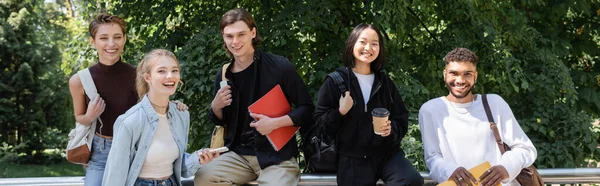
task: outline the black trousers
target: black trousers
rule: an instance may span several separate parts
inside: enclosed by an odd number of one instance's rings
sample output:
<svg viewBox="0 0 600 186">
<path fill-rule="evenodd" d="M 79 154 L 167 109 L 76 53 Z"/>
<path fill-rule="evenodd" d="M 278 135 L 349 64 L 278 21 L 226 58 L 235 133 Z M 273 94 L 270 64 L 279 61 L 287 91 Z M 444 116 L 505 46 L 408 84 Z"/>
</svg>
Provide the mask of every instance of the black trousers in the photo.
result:
<svg viewBox="0 0 600 186">
<path fill-rule="evenodd" d="M 337 183 L 340 186 L 374 186 L 380 178 L 387 186 L 422 186 L 424 181 L 420 174 L 405 157 L 404 151 L 399 152 L 388 156 L 378 157 L 369 157 L 365 158 L 345 156 L 340 154 L 338 158 Z"/>
</svg>

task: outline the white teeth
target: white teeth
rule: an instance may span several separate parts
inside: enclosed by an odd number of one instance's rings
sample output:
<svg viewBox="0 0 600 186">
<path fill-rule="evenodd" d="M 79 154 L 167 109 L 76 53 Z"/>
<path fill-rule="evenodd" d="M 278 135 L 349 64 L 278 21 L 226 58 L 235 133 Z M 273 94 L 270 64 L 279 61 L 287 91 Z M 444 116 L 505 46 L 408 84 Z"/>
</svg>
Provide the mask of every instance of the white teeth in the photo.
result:
<svg viewBox="0 0 600 186">
<path fill-rule="evenodd" d="M 115 49 L 113 50 L 105 50 L 108 52 L 112 52 L 110 53 L 115 52 L 118 50 Z"/>
<path fill-rule="evenodd" d="M 169 82 L 171 83 L 163 83 L 163 85 L 168 86 L 172 86 L 176 83 L 172 82 Z"/>
</svg>

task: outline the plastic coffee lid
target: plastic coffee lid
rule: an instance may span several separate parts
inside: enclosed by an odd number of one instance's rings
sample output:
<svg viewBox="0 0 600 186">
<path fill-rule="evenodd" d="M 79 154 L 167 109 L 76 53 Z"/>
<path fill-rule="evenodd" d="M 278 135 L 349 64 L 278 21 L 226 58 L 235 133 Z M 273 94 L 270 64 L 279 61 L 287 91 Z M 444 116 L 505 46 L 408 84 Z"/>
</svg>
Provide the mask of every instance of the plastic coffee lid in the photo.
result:
<svg viewBox="0 0 600 186">
<path fill-rule="evenodd" d="M 376 108 L 374 109 L 373 109 L 371 113 L 373 117 L 374 116 L 379 117 L 384 117 L 389 116 L 390 113 L 389 112 L 386 108 Z"/>
</svg>

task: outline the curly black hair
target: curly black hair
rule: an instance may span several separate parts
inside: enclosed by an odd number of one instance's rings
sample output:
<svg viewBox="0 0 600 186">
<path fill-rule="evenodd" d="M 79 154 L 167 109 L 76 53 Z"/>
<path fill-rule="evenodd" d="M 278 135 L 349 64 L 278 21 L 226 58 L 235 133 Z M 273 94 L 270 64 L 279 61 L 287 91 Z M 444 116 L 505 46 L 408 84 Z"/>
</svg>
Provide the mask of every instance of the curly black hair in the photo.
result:
<svg viewBox="0 0 600 186">
<path fill-rule="evenodd" d="M 447 64 L 451 62 L 470 62 L 474 64 L 475 65 L 477 65 L 478 61 L 478 56 L 473 52 L 466 48 L 455 48 L 447 54 L 444 58 L 445 63 Z"/>
</svg>

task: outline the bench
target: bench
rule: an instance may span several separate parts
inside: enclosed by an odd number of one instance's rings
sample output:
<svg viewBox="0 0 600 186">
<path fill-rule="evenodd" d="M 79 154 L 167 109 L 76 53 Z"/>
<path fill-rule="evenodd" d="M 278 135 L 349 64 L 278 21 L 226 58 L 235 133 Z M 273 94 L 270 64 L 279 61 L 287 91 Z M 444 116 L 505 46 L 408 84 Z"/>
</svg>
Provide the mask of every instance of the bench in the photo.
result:
<svg viewBox="0 0 600 186">
<path fill-rule="evenodd" d="M 583 184 L 600 183 L 600 168 L 558 168 L 554 169 L 537 169 L 546 184 Z M 315 186 L 336 185 L 336 176 L 333 174 L 302 174 L 301 179 L 298 185 L 311 186 Z M 421 172 L 421 176 L 424 178 L 425 186 L 435 186 L 437 183 L 430 179 L 428 172 Z M 183 180 L 183 186 L 193 186 L 193 178 L 187 178 Z M 247 183 L 246 186 L 256 186 L 258 185 L 254 180 L 253 182 Z M 386 185 L 380 180 L 377 185 Z"/>
<path fill-rule="evenodd" d="M 301 175 L 300 181 L 298 185 L 307 186 L 326 186 L 337 185 L 336 182 L 336 175 L 332 174 L 320 174 L 306 173 Z M 425 172 L 421 172 L 421 176 L 425 178 L 425 185 L 428 186 L 435 186 L 436 184 L 433 180 L 429 179 L 429 174 Z M 184 186 L 193 186 L 193 178 L 186 178 L 182 180 L 182 182 Z M 258 186 L 258 184 L 255 180 L 244 185 L 245 186 Z M 386 185 L 380 180 L 377 185 Z"/>
<path fill-rule="evenodd" d="M 555 169 L 538 169 L 546 184 L 583 184 L 600 183 L 600 168 L 559 168 Z M 0 186 L 10 185 L 13 186 L 70 186 L 83 186 L 83 179 L 82 175 L 77 177 L 50 177 L 28 178 L 0 178 Z M 335 175 L 327 174 L 302 174 L 299 185 L 309 186 L 307 185 L 316 186 L 336 185 Z M 421 172 L 421 174 L 425 179 L 426 186 L 432 186 L 436 184 L 429 178 L 429 174 L 425 172 Z M 183 186 L 193 186 L 193 178 L 187 178 L 183 179 Z M 253 186 L 258 184 L 255 182 L 251 182 L 245 185 Z M 384 185 L 381 182 L 377 185 Z"/>
</svg>

